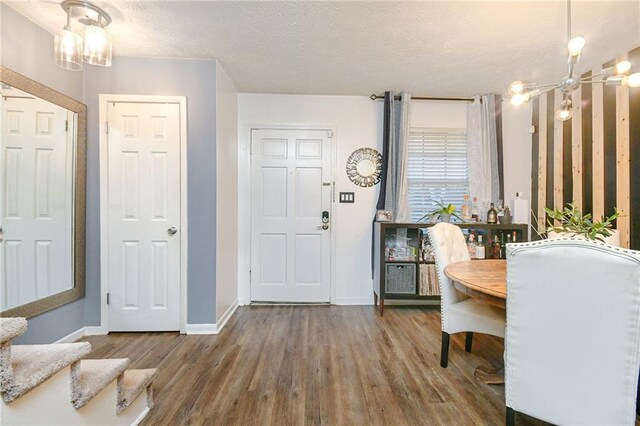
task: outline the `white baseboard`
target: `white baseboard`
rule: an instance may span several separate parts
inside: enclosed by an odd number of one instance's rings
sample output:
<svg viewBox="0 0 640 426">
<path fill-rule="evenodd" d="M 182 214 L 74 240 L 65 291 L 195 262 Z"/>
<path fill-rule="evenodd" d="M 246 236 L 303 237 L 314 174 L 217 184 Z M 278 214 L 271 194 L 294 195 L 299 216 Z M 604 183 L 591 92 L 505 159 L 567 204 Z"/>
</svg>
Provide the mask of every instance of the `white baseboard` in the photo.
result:
<svg viewBox="0 0 640 426">
<path fill-rule="evenodd" d="M 83 327 L 69 334 L 54 342 L 55 344 L 64 343 L 72 343 L 86 335 L 86 327 Z"/>
<path fill-rule="evenodd" d="M 333 300 L 332 304 L 337 305 L 373 305 L 373 296 L 369 297 L 338 297 Z"/>
<path fill-rule="evenodd" d="M 226 324 L 227 322 L 235 312 L 237 309 L 239 305 L 238 301 L 235 301 L 225 312 L 216 323 L 217 333 L 219 333 Z"/>
<path fill-rule="evenodd" d="M 239 306 L 238 301 L 235 301 L 224 313 L 220 318 L 220 320 L 216 323 L 192 324 L 187 324 L 185 330 L 187 335 L 212 335 L 217 334 L 221 331 L 238 307 Z"/>
<path fill-rule="evenodd" d="M 210 335 L 217 334 L 217 327 L 215 323 L 203 323 L 199 324 L 186 324 L 185 331 L 187 335 Z"/>
<path fill-rule="evenodd" d="M 137 426 L 147 415 L 150 411 L 150 409 L 148 406 L 134 421 L 131 426 Z"/>
<path fill-rule="evenodd" d="M 89 336 L 92 335 L 104 335 L 108 334 L 108 331 L 101 326 L 86 326 L 85 329 L 85 335 Z"/>
</svg>

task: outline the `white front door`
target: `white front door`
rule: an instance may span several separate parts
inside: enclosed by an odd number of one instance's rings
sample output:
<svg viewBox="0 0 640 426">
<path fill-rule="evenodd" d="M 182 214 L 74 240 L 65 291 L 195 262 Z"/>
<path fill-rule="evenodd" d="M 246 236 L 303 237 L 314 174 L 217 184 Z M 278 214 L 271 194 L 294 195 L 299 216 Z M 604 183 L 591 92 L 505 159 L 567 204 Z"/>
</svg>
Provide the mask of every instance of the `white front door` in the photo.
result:
<svg viewBox="0 0 640 426">
<path fill-rule="evenodd" d="M 180 105 L 176 103 L 155 103 L 109 102 L 107 107 L 108 123 L 108 249 L 108 322 L 110 331 L 157 331 L 180 330 L 180 276 L 181 250 L 180 143 Z"/>
<path fill-rule="evenodd" d="M 0 160 L 0 224 L 2 235 L 0 241 L 0 311 L 21 305 L 73 288 L 73 223 L 72 219 L 73 205 L 73 114 L 65 109 L 43 100 L 29 96 L 6 97 L 2 105 L 2 124 Z"/>
<path fill-rule="evenodd" d="M 330 132 L 326 130 L 252 130 L 252 225 L 251 262 L 251 300 L 255 302 L 330 302 L 331 204 L 331 143 Z M 327 229 L 323 229 L 323 212 L 328 218 Z"/>
</svg>

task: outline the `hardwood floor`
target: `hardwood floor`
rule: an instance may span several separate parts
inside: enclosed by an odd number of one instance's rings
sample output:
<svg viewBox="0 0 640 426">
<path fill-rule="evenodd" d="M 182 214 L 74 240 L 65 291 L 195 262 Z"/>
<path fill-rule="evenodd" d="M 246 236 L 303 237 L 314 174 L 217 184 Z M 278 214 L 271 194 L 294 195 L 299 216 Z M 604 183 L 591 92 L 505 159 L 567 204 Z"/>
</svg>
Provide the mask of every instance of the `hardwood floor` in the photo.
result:
<svg viewBox="0 0 640 426">
<path fill-rule="evenodd" d="M 174 333 L 121 333 L 85 338 L 94 345 L 90 357 L 129 357 L 134 368 L 159 367 L 160 373 L 154 387 L 156 405 L 142 424 L 291 425 L 383 425 L 504 425 L 504 387 L 484 385 L 472 376 L 477 365 L 498 367 L 502 362 L 503 340 L 483 335 L 474 335 L 472 354 L 464 352 L 464 334 L 452 335 L 448 369 L 439 367 L 440 333 L 440 315 L 438 310 L 421 307 L 390 307 L 381 319 L 370 306 L 260 306 L 240 308 L 218 336 L 187 336 Z M 517 424 L 539 424 L 518 414 Z"/>
</svg>

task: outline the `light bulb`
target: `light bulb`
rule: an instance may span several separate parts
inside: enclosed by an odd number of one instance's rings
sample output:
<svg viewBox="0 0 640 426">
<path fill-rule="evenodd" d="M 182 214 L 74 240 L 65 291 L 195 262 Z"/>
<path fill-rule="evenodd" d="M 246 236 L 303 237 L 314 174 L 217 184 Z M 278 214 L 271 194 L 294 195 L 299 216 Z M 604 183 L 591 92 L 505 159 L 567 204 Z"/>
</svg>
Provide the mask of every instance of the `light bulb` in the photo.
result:
<svg viewBox="0 0 640 426">
<path fill-rule="evenodd" d="M 83 47 L 83 40 L 81 36 L 73 32 L 70 26 L 65 26 L 64 29 L 57 33 L 54 38 L 54 60 L 55 64 L 65 69 L 73 71 L 79 71 L 83 69 L 82 53 Z"/>
<path fill-rule="evenodd" d="M 523 104 L 528 100 L 526 95 L 524 94 L 518 93 L 520 94 L 515 94 L 512 96 L 510 101 L 513 106 L 519 106 Z"/>
<path fill-rule="evenodd" d="M 524 91 L 524 83 L 521 81 L 514 81 L 509 85 L 508 92 L 509 94 L 513 96 L 513 95 L 520 94 Z"/>
<path fill-rule="evenodd" d="M 568 48 L 570 56 L 578 56 L 582 53 L 581 52 L 585 45 L 585 41 L 584 38 L 578 36 L 571 39 L 568 43 Z"/>
<path fill-rule="evenodd" d="M 640 71 L 636 73 L 632 74 L 625 78 L 625 84 L 629 86 L 630 87 L 635 88 L 640 87 Z"/>
<path fill-rule="evenodd" d="M 89 64 L 103 66 L 111 66 L 112 58 L 112 46 L 110 36 L 105 29 L 98 25 L 88 25 L 85 29 L 84 58 L 84 61 Z"/>
<path fill-rule="evenodd" d="M 570 100 L 566 99 L 562 101 L 560 108 L 556 111 L 555 116 L 558 120 L 562 121 L 566 121 L 572 118 L 573 114 L 572 104 Z"/>
<path fill-rule="evenodd" d="M 615 67 L 617 75 L 626 74 L 631 68 L 631 64 L 629 61 L 625 60 L 617 63 Z"/>
</svg>

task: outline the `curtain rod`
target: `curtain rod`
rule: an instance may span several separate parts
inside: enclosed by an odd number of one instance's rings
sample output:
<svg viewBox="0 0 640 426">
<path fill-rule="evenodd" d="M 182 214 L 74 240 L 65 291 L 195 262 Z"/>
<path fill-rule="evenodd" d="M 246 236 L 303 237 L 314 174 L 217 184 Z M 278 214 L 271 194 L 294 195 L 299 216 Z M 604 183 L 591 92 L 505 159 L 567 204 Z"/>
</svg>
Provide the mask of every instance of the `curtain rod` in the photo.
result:
<svg viewBox="0 0 640 426">
<path fill-rule="evenodd" d="M 474 100 L 473 98 L 459 97 L 436 97 L 416 96 L 412 96 L 411 99 L 413 100 L 436 101 L 443 101 L 466 102 L 473 102 Z M 383 100 L 385 95 L 381 95 L 371 94 L 370 99 L 374 101 L 377 100 Z M 399 100 L 402 98 L 399 96 L 394 96 L 394 100 Z"/>
</svg>

